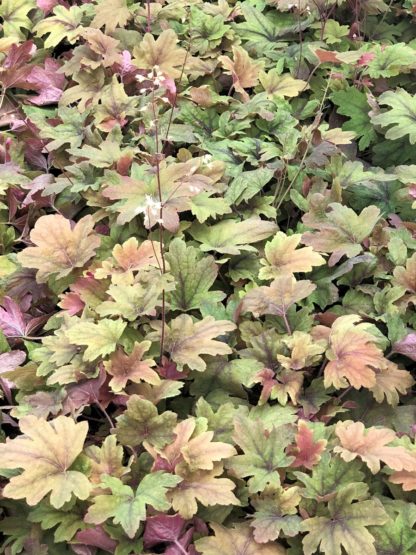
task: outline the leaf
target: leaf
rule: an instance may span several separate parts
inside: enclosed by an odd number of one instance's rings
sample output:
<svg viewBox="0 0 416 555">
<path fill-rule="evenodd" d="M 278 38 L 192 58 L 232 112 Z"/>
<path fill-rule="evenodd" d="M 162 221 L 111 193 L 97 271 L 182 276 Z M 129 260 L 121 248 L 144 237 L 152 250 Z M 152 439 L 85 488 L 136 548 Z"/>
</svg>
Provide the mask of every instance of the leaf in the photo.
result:
<svg viewBox="0 0 416 555">
<path fill-rule="evenodd" d="M 5 497 L 13 499 L 26 499 L 28 505 L 36 505 L 47 495 L 51 492 L 50 501 L 51 505 L 58 509 L 71 499 L 72 494 L 78 498 L 84 500 L 89 496 L 91 485 L 86 476 L 77 470 L 71 470 L 74 461 L 82 451 L 83 446 L 88 430 L 88 422 L 75 423 L 72 418 L 60 416 L 49 422 L 37 417 L 28 415 L 20 420 L 20 428 L 24 435 L 0 444 L 0 468 L 9 469 L 23 469 L 22 473 L 11 478 L 2 493 Z"/>
<path fill-rule="evenodd" d="M 329 347 L 325 355 L 329 361 L 324 371 L 324 383 L 325 387 L 333 386 L 337 388 L 347 387 L 349 383 L 354 388 L 366 387 L 370 388 L 376 386 L 376 369 L 383 367 L 385 363 L 383 353 L 375 343 L 377 339 L 366 330 L 366 324 L 360 322 L 360 317 L 356 315 L 347 315 L 336 319 L 332 326 L 329 338 Z"/>
<path fill-rule="evenodd" d="M 51 275 L 61 278 L 65 277 L 75 268 L 82 267 L 94 254 L 100 244 L 100 238 L 93 233 L 94 222 L 91 216 L 85 216 L 72 227 L 70 221 L 60 215 L 46 215 L 38 219 L 30 235 L 30 239 L 36 246 L 26 248 L 18 254 L 18 260 L 23 266 L 37 270 L 36 278 L 39 283 L 46 282 Z"/>
<path fill-rule="evenodd" d="M 405 355 L 409 359 L 416 361 L 416 332 L 412 332 L 407 334 L 404 338 L 398 341 L 393 344 L 393 352 Z"/>
<path fill-rule="evenodd" d="M 65 39 L 72 45 L 78 37 L 79 24 L 80 25 L 84 11 L 82 7 L 76 6 L 72 6 L 68 8 L 60 5 L 56 5 L 53 10 L 54 15 L 44 19 L 40 20 L 34 28 L 34 31 L 38 37 L 42 37 L 47 34 L 49 35 L 44 42 L 44 47 L 49 48 L 55 46 Z"/>
<path fill-rule="evenodd" d="M 29 513 L 28 520 L 31 522 L 40 523 L 42 530 L 50 530 L 56 526 L 54 533 L 54 540 L 56 543 L 63 542 L 68 542 L 73 538 L 77 531 L 82 530 L 85 526 L 82 513 L 78 510 L 57 510 L 50 506 L 43 503 L 36 505 L 34 510 Z"/>
<path fill-rule="evenodd" d="M 309 280 L 303 280 L 297 281 L 292 274 L 284 274 L 271 282 L 270 286 L 261 286 L 253 289 L 246 294 L 242 302 L 242 310 L 245 312 L 250 312 L 257 317 L 264 314 L 271 314 L 279 316 L 285 316 L 289 308 L 303 299 L 309 296 L 317 287 Z"/>
<path fill-rule="evenodd" d="M 337 203 L 329 204 L 330 212 L 325 213 L 325 219 L 307 225 L 317 230 L 315 233 L 307 232 L 302 235 L 302 242 L 307 245 L 313 247 L 314 251 L 332 253 L 330 258 L 327 265 L 332 266 L 338 262 L 344 255 L 350 258 L 359 254 L 362 250 L 362 241 L 370 235 L 380 215 L 380 210 L 373 205 L 363 209 L 358 216 L 352 209 Z"/>
<path fill-rule="evenodd" d="M 344 131 L 353 131 L 359 139 L 358 143 L 360 150 L 365 150 L 372 143 L 376 140 L 377 135 L 371 123 L 369 114 L 370 106 L 367 100 L 365 93 L 360 91 L 355 87 L 348 87 L 347 89 L 334 92 L 331 96 L 331 100 L 336 104 L 338 113 L 342 115 L 346 116 L 350 119 L 341 126 Z"/>
<path fill-rule="evenodd" d="M 384 92 L 378 99 L 379 104 L 384 105 L 388 105 L 391 109 L 385 112 L 372 116 L 371 120 L 373 124 L 383 127 L 390 126 L 385 134 L 386 139 L 393 140 L 398 139 L 407 135 L 411 145 L 416 144 L 416 125 L 414 119 L 414 113 L 416 109 L 416 96 L 410 94 L 404 89 L 398 88 L 395 92 L 389 91 Z"/>
<path fill-rule="evenodd" d="M 148 351 L 151 345 L 150 341 L 143 341 L 139 343 L 135 343 L 131 354 L 127 355 L 122 349 L 118 349 L 110 358 L 111 359 L 103 364 L 107 373 L 113 376 L 109 383 L 110 387 L 116 392 L 122 391 L 129 380 L 135 383 L 140 383 L 141 380 L 156 386 L 160 381 L 159 375 L 150 367 L 156 364 L 153 359 L 147 359 L 143 360 L 144 353 Z"/>
<path fill-rule="evenodd" d="M 226 343 L 212 339 L 218 336 L 234 330 L 236 326 L 231 321 L 221 320 L 216 321 L 213 317 L 209 316 L 201 320 L 194 321 L 189 315 L 182 314 L 170 321 L 170 325 L 166 325 L 165 340 L 165 348 L 170 354 L 173 361 L 181 368 L 185 365 L 194 370 L 203 371 L 206 367 L 206 363 L 200 355 L 207 354 L 212 356 L 229 354 L 233 351 Z M 152 322 L 152 327 L 157 330 L 161 330 L 161 322 Z M 159 337 L 152 333 L 149 337 L 153 340 Z"/>
<path fill-rule="evenodd" d="M 410 372 L 398 368 L 396 364 L 388 362 L 375 373 L 376 383 L 374 387 L 370 388 L 376 401 L 380 404 L 385 399 L 388 404 L 393 405 L 398 405 L 400 398 L 399 393 L 405 395 L 407 391 L 414 383 L 413 377 Z"/>
<path fill-rule="evenodd" d="M 0 8 L 0 15 L 3 21 L 2 25 L 2 29 L 5 37 L 11 37 L 17 40 L 25 39 L 25 36 L 21 29 L 30 30 L 32 26 L 32 21 L 28 16 L 29 12 L 35 8 L 35 2 L 32 0 L 2 0 Z"/>
<path fill-rule="evenodd" d="M 404 491 L 409 491 L 416 490 L 416 471 L 408 471 L 404 470 L 395 472 L 389 477 L 389 481 L 395 484 L 400 484 Z"/>
<path fill-rule="evenodd" d="M 325 450 L 327 443 L 326 439 L 320 439 L 314 442 L 313 430 L 308 427 L 307 422 L 301 419 L 298 423 L 298 431 L 296 435 L 296 446 L 291 450 L 291 454 L 295 456 L 295 460 L 291 463 L 291 467 L 295 468 L 300 467 L 311 469 L 320 461 L 322 452 Z"/>
<path fill-rule="evenodd" d="M 234 482 L 227 478 L 217 478 L 223 473 L 223 467 L 221 463 L 216 463 L 212 470 L 198 470 L 191 473 L 185 465 L 180 465 L 176 468 L 176 472 L 182 479 L 181 483 L 170 493 L 173 509 L 179 513 L 184 519 L 189 519 L 197 513 L 198 509 L 197 500 L 205 507 L 219 505 L 223 506 L 236 505 L 240 505 L 240 502 L 232 491 L 235 487 Z"/>
<path fill-rule="evenodd" d="M 276 225 L 272 222 L 254 218 L 243 221 L 226 220 L 211 226 L 195 224 L 190 228 L 190 233 L 195 240 L 201 243 L 200 249 L 204 252 L 213 250 L 223 254 L 238 255 L 241 250 L 252 251 L 257 250 L 249 244 L 259 242 L 273 234 L 276 230 Z"/>
<path fill-rule="evenodd" d="M 152 70 L 159 70 L 173 79 L 179 78 L 181 74 L 180 67 L 185 63 L 186 52 L 184 49 L 177 47 L 178 38 L 175 32 L 171 29 L 163 30 L 156 41 L 150 33 L 146 33 L 140 44 L 134 47 L 133 52 L 133 61 L 136 66 L 141 69 Z"/>
<path fill-rule="evenodd" d="M 199 252 L 195 247 L 189 246 L 189 248 L 183 240 L 177 238 L 170 243 L 169 250 L 164 256 L 169 264 L 169 271 L 174 277 L 176 285 L 176 289 L 168 295 L 169 301 L 172 309 L 186 311 L 200 307 L 201 302 L 207 301 L 216 302 L 222 299 L 224 295 L 220 291 L 208 292 L 216 278 L 218 272 L 218 268 L 212 256 L 204 256 L 202 259 Z"/>
<path fill-rule="evenodd" d="M 227 462 L 227 466 L 238 478 L 250 477 L 248 481 L 249 491 L 253 493 L 264 490 L 266 486 L 271 485 L 277 488 L 280 484 L 279 469 L 289 466 L 294 459 L 286 455 L 285 450 L 291 439 L 287 431 L 281 427 L 273 427 L 271 431 L 266 431 L 262 422 L 258 420 L 251 421 L 245 418 L 237 417 L 235 421 L 235 432 L 233 437 L 238 446 L 243 450 L 244 454 L 234 456 Z"/>
<path fill-rule="evenodd" d="M 365 550 L 366 555 L 376 555 L 374 544 L 375 539 L 367 529 L 367 526 L 381 525 L 387 522 L 388 516 L 379 500 L 375 499 L 367 500 L 362 500 L 366 487 L 359 484 L 351 484 L 338 493 L 336 497 L 328 502 L 329 516 L 317 516 L 304 520 L 301 526 L 302 531 L 308 532 L 303 541 L 303 547 L 305 555 L 311 555 L 318 550 L 328 555 L 342 555 L 343 548 L 348 555 L 353 555 L 360 551 Z"/>
<path fill-rule="evenodd" d="M 97 323 L 80 321 L 69 329 L 66 334 L 69 340 L 76 345 L 81 345 L 87 347 L 83 354 L 83 359 L 87 361 L 92 361 L 101 356 L 103 357 L 113 352 L 116 348 L 117 344 L 121 337 L 126 327 L 126 323 L 119 320 L 112 320 L 103 318 Z"/>
<path fill-rule="evenodd" d="M 268 98 L 279 97 L 296 97 L 308 87 L 308 83 L 300 79 L 295 79 L 289 74 L 280 75 L 279 71 L 275 69 L 271 69 L 267 74 L 264 71 L 260 72 L 259 78 L 260 82 L 268 96 Z"/>
<path fill-rule="evenodd" d="M 236 524 L 231 528 L 227 528 L 219 524 L 212 522 L 210 525 L 216 535 L 199 539 L 195 544 L 198 550 L 203 555 L 285 555 L 285 549 L 275 542 L 264 545 L 260 545 L 254 540 L 252 531 L 249 525 L 244 523 Z"/>
<path fill-rule="evenodd" d="M 259 279 L 272 279 L 277 278 L 283 273 L 308 272 L 312 271 L 313 267 L 325 264 L 324 258 L 313 250 L 311 247 L 297 248 L 301 240 L 301 234 L 295 234 L 288 236 L 284 233 L 279 231 L 270 242 L 267 242 L 265 246 L 265 259 L 261 259 L 260 263 L 265 267 L 260 269 L 259 274 Z"/>
<path fill-rule="evenodd" d="M 102 481 L 103 486 L 111 490 L 111 495 L 98 495 L 94 497 L 94 502 L 89 508 L 85 518 L 86 523 L 100 524 L 112 517 L 114 524 L 120 524 L 130 539 L 134 538 L 142 521 L 146 520 L 146 505 L 150 505 L 157 510 L 169 510 L 170 504 L 166 498 L 167 491 L 178 484 L 181 478 L 162 472 L 154 472 L 143 477 L 135 492 L 131 487 L 124 484 L 117 478 L 104 475 Z"/>
<path fill-rule="evenodd" d="M 192 198 L 189 200 L 191 213 L 195 216 L 199 223 L 204 223 L 207 219 L 211 217 L 215 219 L 218 215 L 224 215 L 232 212 L 231 208 L 225 199 L 220 197 L 211 198 L 211 193 L 206 192 L 202 192 Z"/>
<path fill-rule="evenodd" d="M 319 501 L 317 502 L 327 501 L 335 497 L 336 494 L 344 489 L 352 483 L 361 482 L 364 478 L 364 474 L 359 470 L 362 465 L 356 461 L 347 463 L 339 458 L 335 458 L 327 452 L 324 452 L 319 463 L 312 468 L 312 472 L 306 474 L 302 472 L 293 472 L 296 477 L 305 487 L 302 493 L 306 499 L 311 499 Z"/>
<path fill-rule="evenodd" d="M 232 204 L 239 205 L 241 202 L 249 200 L 262 190 L 265 185 L 273 178 L 274 172 L 273 170 L 266 168 L 259 168 L 255 170 L 243 172 L 233 179 L 225 194 L 225 199 Z"/>
<path fill-rule="evenodd" d="M 160 543 L 170 542 L 175 545 L 180 542 L 182 536 L 186 528 L 186 521 L 179 515 L 169 515 L 159 514 L 159 515 L 148 517 L 146 520 L 146 525 L 143 537 L 145 547 L 150 548 Z M 188 547 L 186 544 L 184 548 Z"/>
<path fill-rule="evenodd" d="M 363 423 L 349 420 L 342 422 L 338 422 L 335 431 L 341 445 L 334 448 L 334 452 L 339 453 L 344 460 L 348 462 L 354 460 L 357 456 L 365 462 L 373 474 L 375 474 L 380 471 L 380 463 L 383 462 L 392 469 L 398 471 L 416 471 L 416 455 L 411 453 L 401 446 L 389 446 L 388 444 L 396 439 L 396 435 L 394 431 L 386 428 L 379 428 L 371 427 L 366 430 Z"/>
<path fill-rule="evenodd" d="M 376 528 L 371 531 L 374 536 L 376 541 L 375 545 L 378 553 L 394 553 L 398 555 L 404 555 L 412 553 L 412 547 L 414 547 L 416 543 L 416 531 L 412 529 L 412 522 L 409 522 L 405 515 L 399 515 L 395 519 L 388 522 L 386 526 Z"/>
<path fill-rule="evenodd" d="M 117 418 L 116 435 L 121 444 L 135 447 L 145 441 L 156 447 L 162 447 L 168 443 L 173 439 L 173 429 L 176 423 L 176 414 L 170 411 L 166 411 L 159 415 L 156 407 L 151 402 L 136 395 L 131 395 L 127 402 L 127 410 Z"/>
<path fill-rule="evenodd" d="M 251 502 L 255 509 L 251 525 L 254 529 L 253 535 L 256 542 L 261 543 L 266 543 L 278 539 L 281 532 L 287 536 L 291 537 L 295 536 L 299 533 L 300 529 L 301 518 L 297 515 L 297 507 L 301 500 L 300 489 L 296 486 L 285 489 L 280 487 L 266 489 L 264 493 L 253 497 Z"/>
<path fill-rule="evenodd" d="M 408 291 L 416 293 L 416 252 L 411 257 L 407 259 L 405 267 L 401 266 L 396 267 L 393 271 L 393 283 L 400 286 L 405 288 Z"/>
<path fill-rule="evenodd" d="M 95 16 L 90 25 L 97 28 L 104 26 L 106 34 L 112 34 L 117 27 L 125 27 L 127 23 L 131 18 L 132 14 L 127 6 L 126 0 L 100 0 L 96 8 Z"/>
<path fill-rule="evenodd" d="M 233 57 L 233 61 L 227 56 L 219 56 L 219 60 L 227 71 L 233 77 L 233 85 L 236 91 L 241 94 L 244 102 L 249 101 L 249 96 L 244 89 L 256 86 L 258 82 L 259 72 L 263 65 L 263 63 L 252 60 L 247 52 L 244 48 L 237 46 L 232 46 Z"/>
</svg>

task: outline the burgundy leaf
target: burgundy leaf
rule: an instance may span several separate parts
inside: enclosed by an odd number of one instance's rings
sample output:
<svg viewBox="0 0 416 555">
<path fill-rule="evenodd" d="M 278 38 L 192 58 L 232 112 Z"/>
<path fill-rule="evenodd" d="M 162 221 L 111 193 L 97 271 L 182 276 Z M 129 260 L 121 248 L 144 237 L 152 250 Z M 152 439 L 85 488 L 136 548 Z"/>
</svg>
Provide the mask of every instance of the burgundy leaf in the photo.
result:
<svg viewBox="0 0 416 555">
<path fill-rule="evenodd" d="M 117 542 L 110 537 L 101 526 L 96 526 L 93 528 L 89 528 L 78 532 L 75 537 L 76 541 L 81 543 L 87 546 L 91 546 L 99 548 L 111 553 L 114 553 L 114 551 L 117 546 Z"/>
</svg>

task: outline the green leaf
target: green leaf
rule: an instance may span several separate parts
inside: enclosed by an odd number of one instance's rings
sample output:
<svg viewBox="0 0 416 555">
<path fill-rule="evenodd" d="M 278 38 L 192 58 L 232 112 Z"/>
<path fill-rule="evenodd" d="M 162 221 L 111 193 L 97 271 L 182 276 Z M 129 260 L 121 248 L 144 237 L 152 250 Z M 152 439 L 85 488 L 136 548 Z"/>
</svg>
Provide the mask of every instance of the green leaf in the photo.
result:
<svg viewBox="0 0 416 555">
<path fill-rule="evenodd" d="M 235 430 L 234 439 L 237 445 L 243 450 L 244 454 L 232 457 L 226 464 L 227 468 L 239 478 L 249 477 L 248 486 L 251 493 L 262 491 L 269 485 L 276 487 L 280 486 L 280 478 L 278 470 L 288 466 L 295 458 L 285 454 L 285 449 L 292 439 L 291 435 L 286 428 L 282 427 L 273 428 L 266 433 L 263 423 L 259 420 L 251 420 L 238 416 L 235 421 Z"/>
<path fill-rule="evenodd" d="M 111 518 L 115 524 L 120 524 L 130 539 L 136 535 L 142 521 L 146 520 L 146 505 L 151 505 L 155 510 L 166 511 L 171 507 L 166 498 L 167 490 L 176 486 L 182 479 L 177 476 L 159 471 L 147 475 L 142 479 L 135 492 L 131 487 L 124 484 L 120 479 L 103 475 L 101 484 L 112 491 L 110 495 L 97 495 L 84 518 L 87 523 L 100 524 Z"/>
<path fill-rule="evenodd" d="M 202 258 L 197 248 L 191 246 L 187 247 L 186 243 L 182 240 L 178 238 L 171 242 L 168 253 L 166 253 L 165 257 L 169 264 L 170 272 L 174 277 L 176 285 L 176 289 L 168 295 L 169 301 L 172 309 L 186 311 L 200 307 L 201 303 L 205 301 L 216 302 L 220 301 L 226 295 L 219 291 L 208 292 L 217 277 L 218 269 L 213 256 L 205 256 Z"/>
<path fill-rule="evenodd" d="M 367 529 L 367 526 L 382 525 L 388 521 L 388 516 L 379 500 L 375 499 L 365 500 L 368 490 L 367 485 L 354 483 L 347 486 L 339 492 L 334 499 L 329 500 L 328 507 L 328 516 L 317 516 L 304 520 L 301 525 L 301 531 L 308 532 L 303 541 L 304 555 L 311 555 L 318 550 L 328 555 L 342 555 L 343 548 L 348 555 L 355 555 L 359 552 L 363 552 L 367 555 L 376 555 L 376 550 L 374 546 L 375 539 Z"/>
<path fill-rule="evenodd" d="M 348 87 L 347 89 L 334 92 L 331 96 L 331 100 L 336 104 L 338 113 L 348 117 L 349 121 L 345 122 L 342 126 L 343 131 L 354 131 L 359 139 L 358 143 L 360 150 L 365 150 L 370 144 L 376 140 L 377 135 L 371 123 L 369 113 L 370 109 L 365 92 L 360 91 L 355 87 Z"/>
<path fill-rule="evenodd" d="M 252 251 L 257 251 L 251 244 L 264 240 L 277 231 L 276 223 L 255 218 L 251 218 L 244 221 L 226 220 L 212 226 L 208 226 L 204 224 L 195 224 L 191 227 L 190 232 L 193 238 L 201 243 L 201 250 L 205 252 L 212 250 L 225 254 L 238 255 L 241 250 Z"/>
<path fill-rule="evenodd" d="M 75 536 L 76 532 L 85 528 L 85 525 L 82 512 L 77 508 L 73 508 L 71 505 L 67 510 L 64 506 L 61 510 L 57 510 L 50 506 L 44 503 L 40 503 L 34 510 L 29 513 L 28 519 L 30 522 L 39 523 L 43 530 L 49 530 L 55 527 L 54 536 L 54 540 L 57 542 L 68 542 Z"/>
<path fill-rule="evenodd" d="M 157 409 L 152 402 L 141 398 L 137 395 L 131 395 L 127 403 L 127 410 L 117 418 L 116 435 L 121 444 L 134 447 L 141 444 L 145 441 L 156 447 L 162 447 L 168 443 L 173 439 L 173 429 L 176 423 L 176 414 L 170 411 L 166 411 L 159 415 Z"/>
<path fill-rule="evenodd" d="M 92 361 L 101 356 L 108 355 L 114 351 L 125 329 L 127 324 L 120 320 L 101 319 L 98 323 L 88 322 L 79 322 L 69 329 L 66 333 L 67 338 L 76 345 L 86 346 L 87 347 L 83 355 L 84 360 L 88 361 Z"/>
<path fill-rule="evenodd" d="M 273 170 L 265 168 L 260 168 L 256 170 L 244 172 L 238 176 L 232 181 L 225 194 L 225 199 L 231 204 L 239 205 L 242 201 L 247 201 L 253 197 L 262 190 L 265 185 L 271 180 L 274 174 Z"/>
<path fill-rule="evenodd" d="M 28 15 L 30 11 L 36 8 L 36 4 L 34 0 L 2 0 L 0 7 L 0 16 L 3 20 L 2 25 L 2 30 L 5 37 L 10 37 L 18 40 L 20 39 L 24 39 L 25 36 L 21 29 L 30 30 L 32 26 L 32 20 Z"/>
<path fill-rule="evenodd" d="M 378 100 L 379 104 L 384 105 L 388 105 L 391 109 L 376 115 L 372 116 L 371 120 L 373 124 L 379 125 L 382 127 L 390 126 L 385 135 L 386 138 L 392 140 L 399 139 L 407 135 L 411 145 L 416 144 L 416 95 L 411 95 L 404 89 L 399 88 L 396 92 L 388 91 L 382 94 Z"/>
<path fill-rule="evenodd" d="M 190 209 L 192 213 L 200 223 L 204 223 L 207 219 L 211 217 L 215 219 L 218 215 L 223 215 L 233 212 L 226 199 L 219 197 L 211 197 L 211 193 L 207 192 L 203 192 L 190 199 Z"/>
</svg>

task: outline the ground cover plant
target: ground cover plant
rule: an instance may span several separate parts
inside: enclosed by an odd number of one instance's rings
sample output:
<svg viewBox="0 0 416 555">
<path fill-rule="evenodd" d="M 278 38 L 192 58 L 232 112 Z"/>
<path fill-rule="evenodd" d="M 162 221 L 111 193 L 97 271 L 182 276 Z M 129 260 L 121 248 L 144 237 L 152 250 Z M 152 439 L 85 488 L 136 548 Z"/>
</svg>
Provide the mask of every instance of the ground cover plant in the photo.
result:
<svg viewBox="0 0 416 555">
<path fill-rule="evenodd" d="M 246 0 L 133 2 L 129 0 L 2 0 L 0 51 L 0 220 L 0 383 L 1 387 L 0 498 L 1 553 L 45 555 L 164 554 L 171 555 L 357 555 L 416 554 L 416 408 L 412 394 L 416 348 L 416 80 L 415 4 L 410 0 Z"/>
</svg>

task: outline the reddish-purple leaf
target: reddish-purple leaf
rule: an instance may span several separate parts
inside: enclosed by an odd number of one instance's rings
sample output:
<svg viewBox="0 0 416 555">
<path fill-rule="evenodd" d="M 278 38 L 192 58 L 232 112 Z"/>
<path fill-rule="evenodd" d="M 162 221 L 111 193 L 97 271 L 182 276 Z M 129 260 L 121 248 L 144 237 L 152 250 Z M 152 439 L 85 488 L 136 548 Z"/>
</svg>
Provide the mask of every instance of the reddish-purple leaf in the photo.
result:
<svg viewBox="0 0 416 555">
<path fill-rule="evenodd" d="M 397 342 L 393 345 L 393 352 L 404 355 L 414 361 L 416 361 L 416 332 L 412 332 L 405 337 L 401 340 Z"/>
<path fill-rule="evenodd" d="M 117 546 L 117 542 L 110 537 L 104 530 L 103 527 L 98 525 L 92 528 L 89 528 L 78 532 L 75 537 L 76 541 L 81 543 L 87 546 L 91 546 L 99 548 L 111 553 L 114 553 L 114 551 Z"/>
<path fill-rule="evenodd" d="M 179 515 L 173 515 L 173 516 L 161 514 L 156 516 L 147 518 L 144 536 L 144 543 L 146 547 L 152 547 L 158 543 L 167 542 L 172 542 L 178 539 L 181 535 L 187 522 Z"/>
<path fill-rule="evenodd" d="M 38 96 L 29 99 L 32 104 L 41 105 L 56 103 L 60 98 L 63 92 L 63 88 L 65 84 L 65 78 L 63 74 L 58 72 L 60 65 L 56 60 L 50 58 L 45 60 L 44 67 L 37 66 L 33 67 L 27 78 L 28 83 L 38 92 Z"/>
</svg>

